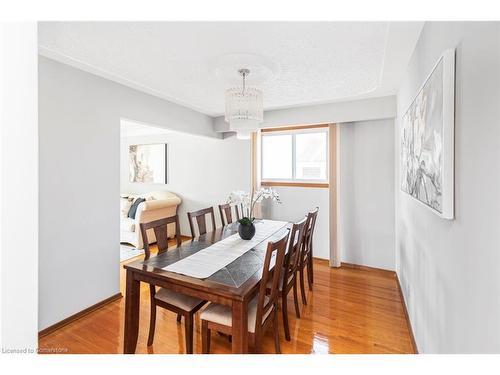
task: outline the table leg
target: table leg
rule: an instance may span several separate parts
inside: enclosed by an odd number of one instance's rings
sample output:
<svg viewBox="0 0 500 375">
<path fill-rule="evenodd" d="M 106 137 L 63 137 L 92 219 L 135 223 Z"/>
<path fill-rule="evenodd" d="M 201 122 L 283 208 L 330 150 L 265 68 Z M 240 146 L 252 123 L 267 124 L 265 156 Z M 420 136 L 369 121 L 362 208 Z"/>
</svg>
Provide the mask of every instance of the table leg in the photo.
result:
<svg viewBox="0 0 500 375">
<path fill-rule="evenodd" d="M 140 291 L 140 282 L 134 279 L 134 273 L 127 269 L 126 278 L 126 290 L 125 311 L 124 334 L 124 342 L 123 350 L 124 354 L 134 354 L 135 352 L 138 338 L 139 322 Z"/>
<path fill-rule="evenodd" d="M 233 301 L 232 306 L 232 354 L 243 354 L 248 352 L 248 326 L 247 307 L 247 303 L 242 301 Z"/>
</svg>

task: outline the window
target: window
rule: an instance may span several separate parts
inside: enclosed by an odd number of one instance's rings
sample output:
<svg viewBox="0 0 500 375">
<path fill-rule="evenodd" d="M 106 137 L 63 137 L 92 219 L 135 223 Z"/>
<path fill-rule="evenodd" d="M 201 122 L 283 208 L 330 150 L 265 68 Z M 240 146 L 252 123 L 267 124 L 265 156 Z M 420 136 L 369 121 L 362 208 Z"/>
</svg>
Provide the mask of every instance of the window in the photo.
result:
<svg viewBox="0 0 500 375">
<path fill-rule="evenodd" d="M 303 133 L 295 135 L 295 153 L 296 157 L 295 164 L 295 179 L 314 180 L 327 180 L 327 132 L 315 132 L 313 133 Z"/>
<path fill-rule="evenodd" d="M 274 134 L 272 135 L 267 135 L 262 137 L 262 158 L 263 162 L 262 169 L 262 175 L 263 179 L 292 179 L 293 177 L 292 169 L 293 139 L 291 134 Z"/>
<path fill-rule="evenodd" d="M 279 185 L 279 183 L 301 184 L 328 183 L 328 126 L 321 126 L 274 129 L 263 129 L 261 135 L 261 163 L 262 179 L 263 185 Z"/>
</svg>

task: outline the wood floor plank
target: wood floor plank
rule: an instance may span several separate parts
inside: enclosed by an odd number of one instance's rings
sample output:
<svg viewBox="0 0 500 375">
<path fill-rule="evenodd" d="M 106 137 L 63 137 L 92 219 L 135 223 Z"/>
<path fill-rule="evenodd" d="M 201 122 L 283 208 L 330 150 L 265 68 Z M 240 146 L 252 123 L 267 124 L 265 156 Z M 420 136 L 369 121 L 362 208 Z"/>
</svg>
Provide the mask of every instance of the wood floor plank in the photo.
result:
<svg viewBox="0 0 500 375">
<path fill-rule="evenodd" d="M 348 267 L 336 269 L 331 268 L 323 261 L 314 261 L 315 282 L 313 291 L 307 291 L 308 306 L 301 305 L 301 319 L 296 319 L 291 293 L 289 306 L 290 331 L 293 339 L 289 342 L 285 341 L 280 319 L 281 349 L 283 353 L 413 353 L 410 333 L 394 273 Z M 124 297 L 107 305 L 79 319 L 40 339 L 39 346 L 43 353 L 55 348 L 61 353 L 121 353 L 123 339 Z M 177 324 L 175 314 L 160 308 L 158 312 L 154 345 L 150 347 L 146 346 L 149 323 L 149 291 L 147 285 L 141 285 L 140 324 L 137 353 L 184 353 L 184 323 Z M 213 334 L 211 349 L 212 353 L 231 353 L 231 344 L 226 337 Z M 195 316 L 194 353 L 201 353 L 201 324 L 198 312 Z M 274 353 L 274 343 L 272 335 L 267 334 L 261 349 L 265 353 Z M 120 264 L 121 290 L 124 295 L 125 272 Z"/>
</svg>

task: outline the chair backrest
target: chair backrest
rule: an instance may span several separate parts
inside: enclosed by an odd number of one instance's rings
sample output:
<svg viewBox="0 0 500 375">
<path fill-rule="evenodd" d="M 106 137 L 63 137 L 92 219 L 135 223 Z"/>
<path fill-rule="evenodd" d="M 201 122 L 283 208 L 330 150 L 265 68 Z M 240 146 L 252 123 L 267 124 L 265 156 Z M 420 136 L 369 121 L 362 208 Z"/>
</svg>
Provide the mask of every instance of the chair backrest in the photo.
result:
<svg viewBox="0 0 500 375">
<path fill-rule="evenodd" d="M 210 214 L 212 222 L 212 228 L 214 231 L 216 227 L 215 224 L 215 218 L 213 206 L 208 208 L 203 209 L 193 212 L 188 212 L 187 214 L 190 227 L 191 234 L 194 239 L 195 237 L 195 231 L 193 223 L 193 219 L 196 219 L 199 235 L 203 235 L 203 234 L 207 233 L 206 218 L 206 214 Z"/>
<path fill-rule="evenodd" d="M 218 206 L 220 214 L 221 220 L 223 226 L 233 223 L 232 208 L 231 204 L 227 203 L 228 204 L 222 204 Z M 237 206 L 234 206 L 236 214 L 236 220 L 240 220 L 239 219 L 238 209 Z"/>
<path fill-rule="evenodd" d="M 304 241 L 307 221 L 307 217 L 303 217 L 305 218 L 300 221 L 293 224 L 290 233 L 288 245 L 288 250 L 285 258 L 283 279 L 282 290 L 284 290 L 288 283 L 291 283 L 296 276 L 297 270 L 299 266 L 299 261 Z"/>
<path fill-rule="evenodd" d="M 255 334 L 259 335 L 261 329 L 263 324 L 263 317 L 267 317 L 269 310 L 276 304 L 279 288 L 279 282 L 284 262 L 286 247 L 290 231 L 288 229 L 285 234 L 278 240 L 273 242 L 268 243 L 265 257 L 260 285 L 258 300 L 257 304 Z M 268 282 L 272 279 L 271 287 L 267 296 L 266 293 Z M 271 262 L 274 255 L 274 261 L 272 264 Z"/>
<path fill-rule="evenodd" d="M 301 262 L 305 261 L 309 254 L 312 254 L 313 237 L 317 216 L 320 207 L 316 207 L 313 211 L 308 212 L 307 217 L 304 235 L 301 257 Z"/>
<path fill-rule="evenodd" d="M 140 224 L 140 228 L 143 240 L 145 253 L 145 260 L 150 259 L 150 253 L 148 237 L 147 232 L 150 228 L 153 230 L 156 238 L 158 250 L 158 254 L 162 253 L 168 249 L 168 232 L 167 228 L 169 224 L 175 224 L 175 237 L 177 246 L 181 246 L 181 239 L 179 221 L 178 215 L 168 217 L 149 222 Z"/>
</svg>

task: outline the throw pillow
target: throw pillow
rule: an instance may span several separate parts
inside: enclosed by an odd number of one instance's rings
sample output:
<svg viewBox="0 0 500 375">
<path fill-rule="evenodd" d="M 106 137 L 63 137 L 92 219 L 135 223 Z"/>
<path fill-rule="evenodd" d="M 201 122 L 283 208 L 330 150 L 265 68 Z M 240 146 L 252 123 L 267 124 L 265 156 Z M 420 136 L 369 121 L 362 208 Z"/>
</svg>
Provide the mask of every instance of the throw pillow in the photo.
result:
<svg viewBox="0 0 500 375">
<path fill-rule="evenodd" d="M 131 206 L 127 216 L 130 218 L 135 219 L 137 208 L 139 204 L 145 201 L 145 199 L 143 198 L 137 198 L 133 203 Z"/>
<path fill-rule="evenodd" d="M 120 200 L 120 206 L 121 216 L 125 218 L 127 217 L 128 213 L 133 202 L 133 200 L 128 198 L 123 198 L 123 196 Z"/>
</svg>

